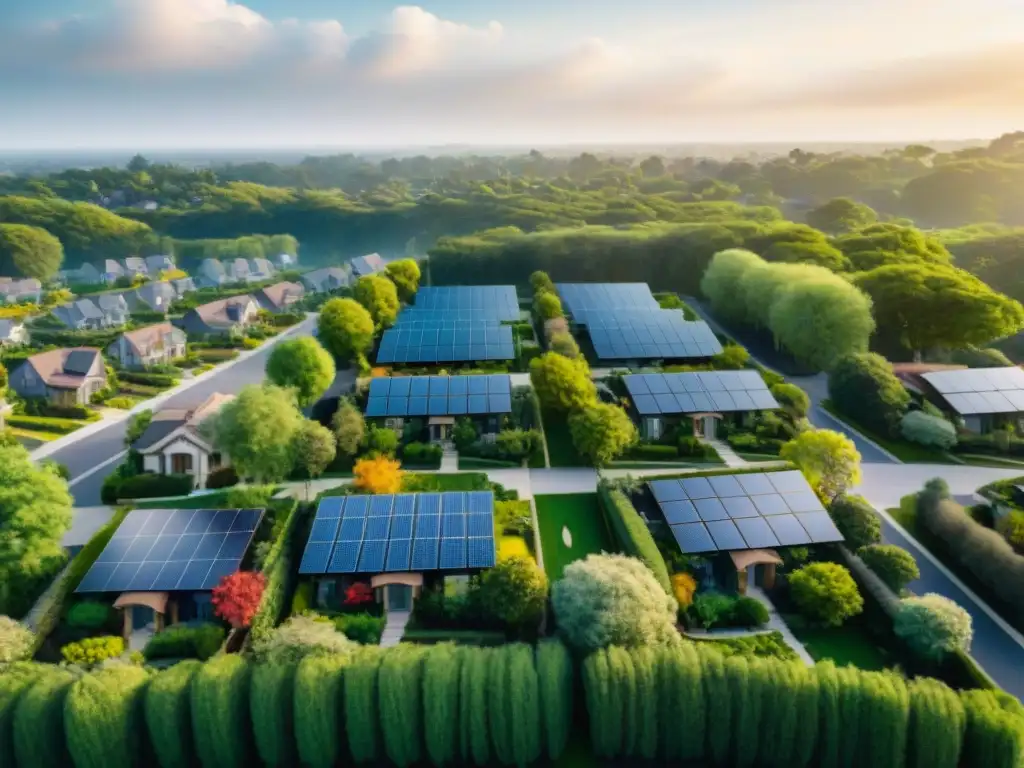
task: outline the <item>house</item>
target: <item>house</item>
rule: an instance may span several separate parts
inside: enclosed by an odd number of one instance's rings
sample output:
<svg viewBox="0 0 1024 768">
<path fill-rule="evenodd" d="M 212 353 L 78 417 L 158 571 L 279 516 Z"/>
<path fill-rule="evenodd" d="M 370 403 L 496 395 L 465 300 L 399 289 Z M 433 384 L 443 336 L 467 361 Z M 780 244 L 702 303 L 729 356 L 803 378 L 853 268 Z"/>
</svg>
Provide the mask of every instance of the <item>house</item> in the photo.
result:
<svg viewBox="0 0 1024 768">
<path fill-rule="evenodd" d="M 302 299 L 305 293 L 304 287 L 298 283 L 288 282 L 281 282 L 262 288 L 254 292 L 253 296 L 259 304 L 262 309 L 276 313 L 285 311 L 294 304 Z"/>
<path fill-rule="evenodd" d="M 233 395 L 214 393 L 210 397 L 194 406 L 162 410 L 153 415 L 150 425 L 131 447 L 142 456 L 143 471 L 147 473 L 168 474 L 189 474 L 195 478 L 195 487 L 204 488 L 210 472 L 228 463 L 227 457 L 220 454 L 202 433 L 201 427 L 204 421 L 218 412 L 223 405 L 234 399 Z"/>
<path fill-rule="evenodd" d="M 227 281 L 227 276 L 223 265 L 219 260 L 208 258 L 202 261 L 196 273 L 196 285 L 199 287 L 219 287 Z"/>
<path fill-rule="evenodd" d="M 65 281 L 69 284 L 96 285 L 107 282 L 101 269 L 93 264 L 86 263 L 77 269 L 67 271 L 64 276 Z"/>
<path fill-rule="evenodd" d="M 242 258 L 228 259 L 224 264 L 224 268 L 229 282 L 248 282 L 250 275 L 250 269 L 249 260 Z"/>
<path fill-rule="evenodd" d="M 121 334 L 106 350 L 108 357 L 119 362 L 125 368 L 138 369 L 160 364 L 169 364 L 172 360 L 186 356 L 186 334 L 168 322 L 156 324 Z"/>
<path fill-rule="evenodd" d="M 386 263 L 379 253 L 374 253 L 355 258 L 350 261 L 353 275 L 356 279 L 381 272 L 386 269 Z"/>
<path fill-rule="evenodd" d="M 149 272 L 145 259 L 141 257 L 128 257 L 124 259 L 125 274 L 132 277 L 139 275 L 148 276 Z"/>
<path fill-rule="evenodd" d="M 166 313 L 170 305 L 179 295 L 172 284 L 167 282 L 151 282 L 140 286 L 135 290 L 125 293 L 124 296 L 131 311 L 154 311 Z"/>
<path fill-rule="evenodd" d="M 898 375 L 912 395 L 920 393 L 921 399 L 929 401 L 943 411 L 954 425 L 969 433 L 985 435 L 1000 430 L 1008 430 L 1012 433 L 1019 433 L 1024 426 L 1024 370 L 1017 366 L 969 369 L 930 365 L 917 371 L 916 375 L 907 371 L 908 364 L 901 364 Z"/>
<path fill-rule="evenodd" d="M 0 303 L 15 304 L 27 302 L 39 303 L 42 291 L 42 286 L 39 280 L 32 278 L 24 279 L 0 278 Z"/>
<path fill-rule="evenodd" d="M 94 330 L 106 327 L 107 323 L 105 315 L 91 299 L 79 299 L 57 307 L 52 310 L 52 315 L 71 330 Z"/>
<path fill-rule="evenodd" d="M 220 300 L 199 306 L 189 311 L 183 319 L 181 324 L 186 333 L 190 335 L 225 334 L 240 331 L 253 322 L 259 311 L 259 303 L 251 296 L 243 295 Z"/>
<path fill-rule="evenodd" d="M 30 357 L 10 374 L 9 387 L 23 398 L 43 398 L 58 406 L 87 405 L 92 395 L 104 388 L 108 382 L 102 354 L 99 349 L 83 347 L 50 350 Z"/>
<path fill-rule="evenodd" d="M 257 258 L 248 260 L 249 272 L 248 280 L 253 281 L 261 281 L 269 279 L 273 277 L 276 271 L 274 267 L 270 261 L 264 258 Z"/>
<path fill-rule="evenodd" d="M 29 343 L 29 334 L 23 322 L 12 319 L 0 319 L 0 346 L 13 346 L 25 344 Z"/>
<path fill-rule="evenodd" d="M 129 306 L 123 294 L 119 293 L 110 293 L 97 296 L 95 302 L 99 310 L 102 314 L 104 318 L 104 322 L 107 327 L 113 327 L 123 325 L 128 321 L 128 317 L 130 313 Z"/>
<path fill-rule="evenodd" d="M 302 275 L 300 279 L 307 291 L 311 293 L 320 293 L 334 291 L 349 285 L 351 271 L 349 265 L 342 267 L 329 267 L 311 271 Z"/>
<path fill-rule="evenodd" d="M 297 263 L 297 257 L 293 255 L 285 253 L 280 253 L 272 259 L 272 262 L 277 269 L 282 270 L 286 270 L 294 268 Z"/>
<path fill-rule="evenodd" d="M 196 290 L 195 284 L 191 276 L 170 281 L 179 299 L 188 293 Z"/>
<path fill-rule="evenodd" d="M 95 268 L 99 274 L 100 278 L 99 282 L 110 284 L 114 282 L 118 279 L 127 276 L 124 268 L 119 262 L 113 259 L 106 259 L 99 263 Z"/>
<path fill-rule="evenodd" d="M 155 277 L 159 276 L 161 272 L 174 269 L 175 265 L 171 257 L 167 255 L 150 255 L 145 258 L 145 263 L 149 274 Z"/>
</svg>

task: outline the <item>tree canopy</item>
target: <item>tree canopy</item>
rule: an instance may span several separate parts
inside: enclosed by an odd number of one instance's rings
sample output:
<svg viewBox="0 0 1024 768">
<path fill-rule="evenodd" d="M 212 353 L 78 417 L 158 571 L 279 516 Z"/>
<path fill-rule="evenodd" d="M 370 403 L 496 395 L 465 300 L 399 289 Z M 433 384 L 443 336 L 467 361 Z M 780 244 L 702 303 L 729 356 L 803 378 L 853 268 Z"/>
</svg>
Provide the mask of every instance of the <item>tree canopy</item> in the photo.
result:
<svg viewBox="0 0 1024 768">
<path fill-rule="evenodd" d="M 572 413 L 569 418 L 569 426 L 574 446 L 581 455 L 589 459 L 595 467 L 603 466 L 624 453 L 627 449 L 637 441 L 637 430 L 629 416 L 620 406 L 596 402 Z"/>
<path fill-rule="evenodd" d="M 870 207 L 847 198 L 835 198 L 807 213 L 807 223 L 818 229 L 831 234 L 837 234 L 846 233 L 866 227 L 876 222 L 878 218 L 877 213 Z"/>
<path fill-rule="evenodd" d="M 780 457 L 795 464 L 803 473 L 809 482 L 823 498 L 831 500 L 860 481 L 860 463 L 861 457 L 852 440 L 842 433 L 820 429 L 804 431 L 782 446 Z"/>
<path fill-rule="evenodd" d="M 400 306 L 399 300 L 395 283 L 385 277 L 378 275 L 368 275 L 360 278 L 355 285 L 353 294 L 356 301 L 367 310 L 378 328 L 390 327 L 396 319 Z"/>
<path fill-rule="evenodd" d="M 314 337 L 302 337 L 279 342 L 272 350 L 267 362 L 266 370 L 268 381 L 281 387 L 294 389 L 299 407 L 307 407 L 313 405 L 326 391 L 334 380 L 335 374 L 335 365 L 332 356 Z"/>
<path fill-rule="evenodd" d="M 591 378 L 589 368 L 584 360 L 573 360 L 553 352 L 548 352 L 533 360 L 530 365 L 530 375 L 533 386 L 543 407 L 564 412 L 585 407 L 597 402 L 596 388 Z"/>
<path fill-rule="evenodd" d="M 324 348 L 340 361 L 350 361 L 362 357 L 373 346 L 374 330 L 374 321 L 369 312 L 359 303 L 351 299 L 343 298 L 335 298 L 326 302 L 321 308 L 318 320 L 318 337 Z"/>
<path fill-rule="evenodd" d="M 389 263 L 386 267 L 386 274 L 396 286 L 400 300 L 406 302 L 411 302 L 419 287 L 421 276 L 421 271 L 416 259 L 401 259 Z"/>
<path fill-rule="evenodd" d="M 42 228 L 20 224 L 0 223 L 0 275 L 11 277 L 23 277 L 34 278 L 45 281 L 53 277 L 60 268 L 63 258 L 63 247 L 58 239 Z"/>
</svg>

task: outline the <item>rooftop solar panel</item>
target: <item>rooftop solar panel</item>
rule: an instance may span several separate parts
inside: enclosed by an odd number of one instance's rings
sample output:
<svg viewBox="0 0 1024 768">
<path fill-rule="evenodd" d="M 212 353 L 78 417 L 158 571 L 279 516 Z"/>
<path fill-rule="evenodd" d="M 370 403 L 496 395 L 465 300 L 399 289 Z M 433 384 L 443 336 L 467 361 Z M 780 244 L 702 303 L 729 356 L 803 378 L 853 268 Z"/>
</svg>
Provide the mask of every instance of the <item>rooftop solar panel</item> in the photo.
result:
<svg viewBox="0 0 1024 768">
<path fill-rule="evenodd" d="M 469 312 L 487 318 L 510 322 L 518 320 L 520 316 L 518 297 L 514 286 L 427 286 L 419 289 L 416 296 L 413 311 L 437 311 L 446 313 L 457 312 L 462 313 Z"/>
<path fill-rule="evenodd" d="M 714 541 L 717 547 L 720 551 L 741 550 L 747 548 L 747 544 L 741 535 L 735 523 L 730 520 L 719 520 L 715 521 L 707 522 L 706 526 Z"/>
<path fill-rule="evenodd" d="M 673 535 L 684 554 L 697 554 L 717 551 L 717 546 L 704 524 L 700 522 L 670 526 Z"/>
<path fill-rule="evenodd" d="M 700 518 L 693 502 L 686 500 L 676 501 L 665 502 L 661 504 L 661 508 L 664 514 L 666 521 L 670 524 L 677 524 L 699 522 Z"/>
<path fill-rule="evenodd" d="M 77 593 L 128 591 L 185 591 L 210 590 L 226 575 L 238 569 L 262 517 L 263 510 L 136 510 L 128 514 L 77 588 Z"/>
<path fill-rule="evenodd" d="M 644 415 L 692 413 L 707 411 L 728 412 L 777 409 L 779 405 L 758 372 L 754 371 L 735 371 L 714 373 L 637 374 L 624 376 L 623 381 L 638 412 Z"/>
<path fill-rule="evenodd" d="M 647 285 L 643 283 L 559 283 L 556 287 L 563 304 L 574 322 L 580 323 L 578 316 L 589 310 L 600 309 L 631 310 L 660 310 L 660 306 Z"/>
<path fill-rule="evenodd" d="M 807 532 L 812 542 L 819 543 L 842 542 L 843 537 L 827 512 L 821 511 L 805 514 L 797 514 L 796 518 Z"/>
<path fill-rule="evenodd" d="M 1024 412 L 1024 371 L 1018 367 L 954 370 L 925 373 L 921 376 L 943 397 L 956 412 L 963 415 L 994 414 Z"/>
<path fill-rule="evenodd" d="M 430 364 L 493 360 L 511 360 L 516 358 L 511 326 L 485 327 L 471 321 L 462 321 L 454 324 L 456 334 L 463 330 L 465 342 L 460 343 L 460 338 L 457 334 L 452 343 L 426 337 L 424 331 L 412 331 L 400 325 L 384 331 L 377 353 L 377 362 L 382 364 L 393 363 L 415 363 Z"/>
<path fill-rule="evenodd" d="M 788 514 L 764 518 L 778 539 L 781 546 L 792 546 L 803 545 L 812 543 L 810 536 L 794 515 Z"/>
<path fill-rule="evenodd" d="M 588 332 L 597 357 L 601 359 L 677 359 L 710 357 L 722 352 L 722 346 L 708 325 L 702 321 L 686 321 L 682 314 L 673 310 L 659 310 L 643 313 L 619 313 L 612 310 L 592 311 L 586 315 Z"/>
<path fill-rule="evenodd" d="M 780 546 L 778 539 L 772 531 L 765 519 L 758 517 L 744 517 L 734 521 L 746 544 L 745 548 L 756 549 Z"/>
</svg>

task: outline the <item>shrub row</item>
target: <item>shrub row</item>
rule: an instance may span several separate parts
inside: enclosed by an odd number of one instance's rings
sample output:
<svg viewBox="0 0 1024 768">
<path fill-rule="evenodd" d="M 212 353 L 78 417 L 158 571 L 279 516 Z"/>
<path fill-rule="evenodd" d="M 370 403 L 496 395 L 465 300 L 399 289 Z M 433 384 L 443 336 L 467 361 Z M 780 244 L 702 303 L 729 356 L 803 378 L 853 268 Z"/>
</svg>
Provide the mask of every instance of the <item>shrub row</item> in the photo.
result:
<svg viewBox="0 0 1024 768">
<path fill-rule="evenodd" d="M 137 384 L 156 387 L 167 388 L 175 386 L 178 382 L 178 377 L 168 374 L 149 372 L 123 371 L 118 371 L 118 377 L 120 381 Z"/>
<path fill-rule="evenodd" d="M 220 648 L 224 641 L 226 631 L 221 625 L 210 623 L 195 625 L 177 625 L 169 627 L 153 636 L 145 646 L 143 653 L 146 661 L 165 658 L 192 658 L 204 661 L 212 657 Z"/>
<path fill-rule="evenodd" d="M 248 640 L 254 641 L 266 636 L 277 624 L 281 619 L 283 612 L 289 603 L 290 597 L 297 574 L 297 566 L 293 568 L 292 558 L 295 549 L 300 519 L 304 517 L 299 511 L 298 504 L 292 499 L 290 509 L 278 513 L 279 517 L 283 516 L 285 520 L 282 533 L 276 537 L 263 562 L 261 569 L 266 579 L 265 586 L 258 610 L 251 622 Z"/>
<path fill-rule="evenodd" d="M 442 446 L 426 443 L 413 442 L 405 445 L 402 449 L 402 457 L 405 463 L 409 465 L 432 467 L 440 467 L 443 451 Z"/>
<path fill-rule="evenodd" d="M 30 416 L 44 416 L 64 419 L 87 420 L 94 420 L 98 415 L 83 405 L 62 406 L 55 405 L 44 399 L 38 398 L 29 398 L 24 401 L 24 414 Z"/>
<path fill-rule="evenodd" d="M 658 649 L 644 648 L 629 650 L 613 647 L 591 654 L 582 665 L 593 750 L 599 758 L 674 761 L 707 761 L 720 765 L 790 768 L 813 765 L 825 768 L 854 765 L 954 768 L 959 765 L 1016 766 L 1024 751 L 1024 725 L 1019 706 L 988 691 L 955 692 L 936 680 L 920 679 L 909 683 L 893 672 L 864 672 L 852 667 L 838 669 L 828 661 L 811 668 L 775 660 L 734 656 L 724 659 L 718 652 L 703 645 L 682 644 Z"/>
<path fill-rule="evenodd" d="M 28 416 L 24 415 L 11 415 L 6 418 L 7 425 L 11 427 L 64 435 L 72 433 L 82 426 L 80 422 L 62 418 Z"/>
<path fill-rule="evenodd" d="M 620 548 L 625 554 L 635 557 L 645 563 L 668 594 L 673 594 L 667 566 L 648 527 L 625 494 L 602 481 L 598 487 L 598 496 L 601 508 Z"/>
<path fill-rule="evenodd" d="M 194 487 L 194 476 L 185 474 L 166 474 L 145 473 L 122 478 L 116 487 L 116 499 L 139 499 L 182 496 L 190 494 Z"/>
</svg>

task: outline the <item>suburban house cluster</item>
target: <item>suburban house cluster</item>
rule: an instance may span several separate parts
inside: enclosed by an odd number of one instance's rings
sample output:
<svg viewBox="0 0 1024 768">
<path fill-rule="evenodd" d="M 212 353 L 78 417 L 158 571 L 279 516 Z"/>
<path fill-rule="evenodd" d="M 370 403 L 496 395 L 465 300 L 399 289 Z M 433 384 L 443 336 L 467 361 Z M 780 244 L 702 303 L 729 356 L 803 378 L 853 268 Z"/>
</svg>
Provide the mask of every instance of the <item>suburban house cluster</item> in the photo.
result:
<svg viewBox="0 0 1024 768">
<path fill-rule="evenodd" d="M 172 257 L 165 255 L 153 255 L 144 257 L 128 257 L 122 260 L 108 259 L 93 263 L 86 263 L 77 269 L 63 272 L 62 276 L 67 283 L 88 285 L 111 284 L 121 278 L 134 278 L 138 276 L 157 279 L 162 272 L 176 269 Z"/>
<path fill-rule="evenodd" d="M 196 271 L 196 286 L 202 288 L 220 287 L 228 284 L 261 282 L 271 279 L 278 270 L 292 269 L 295 265 L 295 258 L 287 254 L 280 254 L 273 259 L 259 258 L 238 258 L 222 260 L 207 258 L 202 261 Z"/>
<path fill-rule="evenodd" d="M 107 386 L 107 376 L 103 357 L 100 349 L 85 347 L 76 347 L 46 351 L 27 358 L 25 362 L 9 374 L 9 387 L 21 397 L 44 399 L 57 406 L 87 405 L 92 395 Z"/>
<path fill-rule="evenodd" d="M 308 293 L 329 293 L 349 286 L 357 280 L 362 277 L 382 272 L 386 269 L 386 261 L 377 253 L 374 253 L 355 258 L 343 265 L 323 268 L 307 272 L 301 276 L 301 282 Z"/>
<path fill-rule="evenodd" d="M 8 277 L 0 277 L 0 304 L 39 303 L 42 291 L 42 286 L 39 280 L 32 278 L 20 279 Z"/>
</svg>

